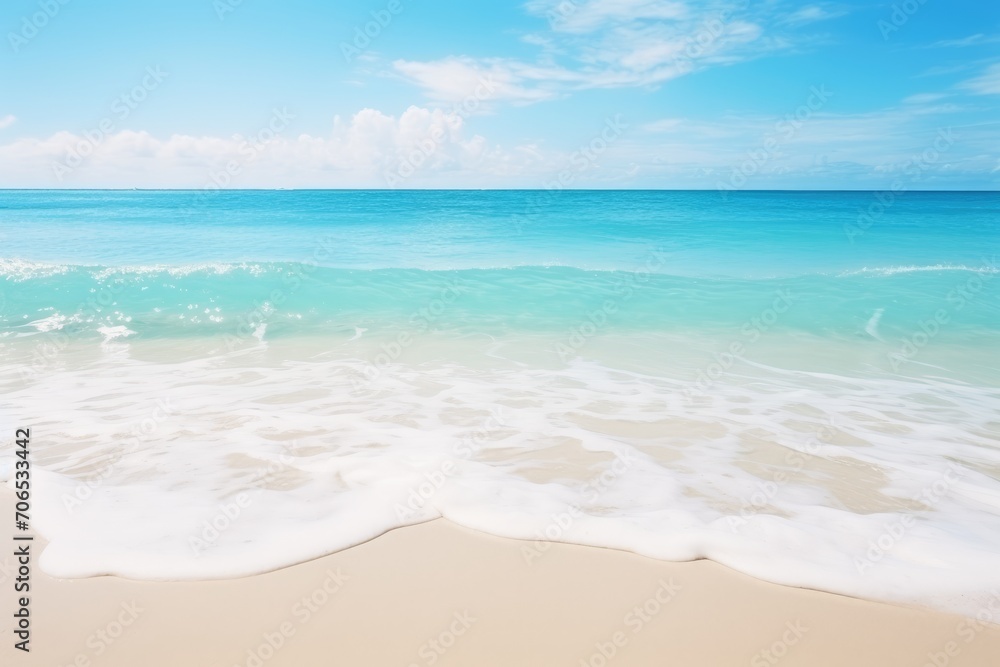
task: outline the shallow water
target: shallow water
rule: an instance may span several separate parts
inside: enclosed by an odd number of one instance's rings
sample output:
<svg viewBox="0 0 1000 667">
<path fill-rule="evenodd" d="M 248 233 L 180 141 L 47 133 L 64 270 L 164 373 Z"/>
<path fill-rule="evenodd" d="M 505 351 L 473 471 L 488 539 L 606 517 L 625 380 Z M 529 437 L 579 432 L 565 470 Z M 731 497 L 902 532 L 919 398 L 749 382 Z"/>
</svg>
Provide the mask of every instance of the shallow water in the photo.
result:
<svg viewBox="0 0 1000 667">
<path fill-rule="evenodd" d="M 1000 583 L 1000 402 L 997 196 L 989 193 L 909 193 L 869 223 L 870 193 L 717 193 L 347 192 L 105 193 L 3 192 L 1 198 L 0 423 L 33 428 L 36 527 L 51 541 L 41 563 L 52 574 L 71 577 L 110 573 L 139 578 L 227 578 L 281 567 L 355 544 L 397 526 L 441 516 L 484 532 L 525 539 L 525 560 L 545 557 L 539 538 L 620 548 L 671 561 L 707 557 L 768 580 L 888 601 L 914 602 L 973 614 Z M 10 440 L 0 459 L 0 478 L 11 475 Z"/>
</svg>

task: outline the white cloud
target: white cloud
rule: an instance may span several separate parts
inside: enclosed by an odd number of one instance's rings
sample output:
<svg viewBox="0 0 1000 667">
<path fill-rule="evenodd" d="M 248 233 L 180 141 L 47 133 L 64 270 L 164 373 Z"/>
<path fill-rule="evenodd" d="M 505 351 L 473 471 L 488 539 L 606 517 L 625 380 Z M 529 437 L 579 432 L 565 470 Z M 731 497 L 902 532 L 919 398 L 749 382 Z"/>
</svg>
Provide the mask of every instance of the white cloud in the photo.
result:
<svg viewBox="0 0 1000 667">
<path fill-rule="evenodd" d="M 664 133 L 678 131 L 684 123 L 684 119 L 678 118 L 665 118 L 647 124 L 642 127 L 643 130 L 655 133 Z"/>
<path fill-rule="evenodd" d="M 919 93 L 907 97 L 903 99 L 903 104 L 913 104 L 915 105 L 932 103 L 948 96 L 946 94 L 936 93 Z"/>
<path fill-rule="evenodd" d="M 589 54 L 592 59 L 609 67 L 608 71 L 595 82 L 595 87 L 605 86 L 644 85 L 659 83 L 711 65 L 730 64 L 750 57 L 749 48 L 752 44 L 754 51 L 767 48 L 760 40 L 764 30 L 755 23 L 739 20 L 733 20 L 723 25 L 720 31 L 714 32 L 706 28 L 704 33 L 680 31 L 675 26 L 661 24 L 639 27 L 626 27 L 610 35 Z M 705 39 L 698 38 L 701 33 Z"/>
<path fill-rule="evenodd" d="M 964 38 L 945 40 L 940 40 L 929 45 L 927 48 L 947 48 L 976 46 L 986 44 L 1000 42 L 1000 35 L 989 36 L 979 33 Z"/>
<path fill-rule="evenodd" d="M 976 94 L 985 95 L 1000 94 L 1000 63 L 996 63 L 988 67 L 984 73 L 977 77 L 968 80 L 960 84 L 961 88 L 967 89 Z"/>
<path fill-rule="evenodd" d="M 628 138 L 620 151 L 620 161 L 638 164 L 645 180 L 663 187 L 710 187 L 729 182 L 738 168 L 749 174 L 746 187 L 885 187 L 898 178 L 907 179 L 907 187 L 915 189 L 946 185 L 958 178 L 980 178 L 992 168 L 995 157 L 984 156 L 980 147 L 1000 141 L 1000 125 L 958 126 L 950 107 L 932 105 L 926 108 L 909 105 L 863 113 L 834 113 L 822 108 L 805 115 L 793 109 L 780 117 L 746 114 L 696 120 L 667 118 L 642 126 L 648 134 Z M 929 154 L 933 156 L 917 170 L 912 166 Z"/>
<path fill-rule="evenodd" d="M 64 131 L 43 139 L 22 139 L 0 146 L 0 181 L 8 187 L 156 187 L 199 188 L 212 185 L 232 161 L 239 170 L 222 185 L 233 188 L 284 187 L 546 187 L 560 172 L 575 168 L 574 152 L 587 143 L 555 148 L 546 142 L 501 147 L 470 131 L 462 116 L 439 109 L 412 106 L 397 116 L 369 108 L 334 121 L 332 131 L 323 135 L 284 133 L 258 148 L 240 136 L 222 137 L 175 135 L 163 138 L 145 132 L 121 131 L 101 139 L 80 166 L 59 181 L 53 174 L 53 163 L 65 160 L 69 150 L 85 141 L 83 136 Z M 927 99 L 869 113 L 840 114 L 819 107 L 805 115 L 801 105 L 778 117 L 742 113 L 708 119 L 666 117 L 629 130 L 583 172 L 574 171 L 573 187 L 713 187 L 731 177 L 733 169 L 762 154 L 766 156 L 750 182 L 752 187 L 799 187 L 817 183 L 881 187 L 901 173 L 957 121 L 948 106 Z M 928 167 L 914 187 L 944 182 L 933 179 L 987 173 L 995 167 L 995 156 L 984 156 L 980 147 L 1000 142 L 1000 125 L 956 125 L 956 144 Z M 809 99 L 809 91 L 803 91 L 803 104 Z"/>
<path fill-rule="evenodd" d="M 0 118 L 0 129 L 6 128 L 13 124 L 17 120 L 15 116 L 11 114 L 8 114 Z"/>
<path fill-rule="evenodd" d="M 529 13 L 547 18 L 553 30 L 561 32 L 578 33 L 588 33 L 606 27 L 610 24 L 618 24 L 654 20 L 679 20 L 689 16 L 689 11 L 686 5 L 681 2 L 658 0 L 534 0 L 526 5 Z"/>
<path fill-rule="evenodd" d="M 776 13 L 739 1 L 709 6 L 659 0 L 533 0 L 525 6 L 531 14 L 548 19 L 548 32 L 523 36 L 522 41 L 540 47 L 541 53 L 535 62 L 505 58 L 474 58 L 458 55 L 426 62 L 395 61 L 395 71 L 423 89 L 430 100 L 452 102 L 466 96 L 479 78 L 490 76 L 499 82 L 499 89 L 492 99 L 523 104 L 550 99 L 581 89 L 653 86 L 708 67 L 728 65 L 799 46 L 800 38 L 780 33 L 783 22 Z M 835 11 L 819 8 L 801 15 L 801 20 L 834 17 Z M 769 22 L 774 29 L 768 34 L 764 24 Z"/>
<path fill-rule="evenodd" d="M 828 8 L 817 5 L 811 5 L 800 8 L 785 18 L 785 22 L 795 25 L 800 25 L 837 18 L 846 14 L 846 10 Z"/>
<path fill-rule="evenodd" d="M 206 187 L 219 182 L 225 187 L 385 187 L 392 180 L 404 187 L 419 187 L 433 184 L 435 178 L 444 174 L 453 181 L 527 169 L 536 159 L 519 150 L 506 151 L 491 145 L 480 135 L 468 136 L 462 116 L 441 110 L 412 106 L 396 118 L 374 109 L 363 109 L 348 119 L 336 118 L 330 136 L 278 134 L 273 140 L 266 134 L 263 142 L 237 135 L 229 138 L 181 135 L 159 138 L 148 133 L 124 130 L 90 142 L 83 136 L 62 131 L 44 139 L 23 138 L 0 147 L 0 179 L 14 187 Z M 236 165 L 236 174 L 226 174 L 227 163 Z M 71 152 L 86 154 L 78 165 Z"/>
<path fill-rule="evenodd" d="M 666 119 L 649 124 L 643 128 L 655 133 L 672 134 L 678 139 L 690 145 L 703 144 L 707 145 L 715 143 L 723 144 L 736 138 L 752 138 L 763 132 L 765 127 L 774 123 L 773 119 L 758 116 L 742 115 L 741 118 L 746 118 L 746 123 L 738 122 L 736 118 L 725 118 L 721 120 L 700 120 L 682 119 L 671 127 L 673 119 Z"/>
<path fill-rule="evenodd" d="M 393 63 L 395 70 L 423 88 L 431 101 L 468 107 L 488 108 L 491 102 L 506 101 L 517 103 L 530 103 L 553 97 L 554 93 L 530 85 L 531 80 L 558 78 L 559 73 L 554 71 L 547 72 L 512 61 L 494 59 L 477 61 L 470 58 L 451 57 L 439 61 L 421 62 L 398 60 Z"/>
</svg>

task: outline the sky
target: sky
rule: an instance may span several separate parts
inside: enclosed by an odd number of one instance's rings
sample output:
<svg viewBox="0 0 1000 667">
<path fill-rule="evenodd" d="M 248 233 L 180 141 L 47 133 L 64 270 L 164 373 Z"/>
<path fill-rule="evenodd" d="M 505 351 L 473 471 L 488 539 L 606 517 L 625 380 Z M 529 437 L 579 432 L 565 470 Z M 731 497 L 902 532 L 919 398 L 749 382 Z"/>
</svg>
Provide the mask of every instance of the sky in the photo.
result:
<svg viewBox="0 0 1000 667">
<path fill-rule="evenodd" d="M 538 188 L 995 190 L 1000 182 L 1000 3 L 990 0 L 899 0 L 887 2 L 793 2 L 785 0 L 551 0 L 458 2 L 453 0 L 362 0 L 358 1 L 178 0 L 146 3 L 105 0 L 5 0 L 0 18 L 0 188 Z"/>
</svg>

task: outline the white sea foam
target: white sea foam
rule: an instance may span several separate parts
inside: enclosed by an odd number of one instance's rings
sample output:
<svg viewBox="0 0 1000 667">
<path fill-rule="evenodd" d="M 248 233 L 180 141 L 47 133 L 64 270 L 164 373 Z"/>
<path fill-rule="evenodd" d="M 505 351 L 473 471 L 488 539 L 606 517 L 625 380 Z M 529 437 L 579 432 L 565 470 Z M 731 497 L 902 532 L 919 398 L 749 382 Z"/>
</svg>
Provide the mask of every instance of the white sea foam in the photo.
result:
<svg viewBox="0 0 1000 667">
<path fill-rule="evenodd" d="M 75 321 L 79 321 L 78 317 L 71 318 L 59 313 L 55 313 L 47 317 L 27 323 L 29 326 L 33 327 L 39 332 L 44 333 L 61 330 L 66 324 Z"/>
<path fill-rule="evenodd" d="M 105 342 L 109 342 L 119 338 L 124 338 L 136 334 L 136 332 L 122 325 L 117 326 L 106 326 L 100 327 L 96 330 L 104 337 Z"/>
<path fill-rule="evenodd" d="M 867 333 L 875 339 L 883 342 L 883 340 L 878 331 L 878 326 L 884 312 L 884 308 L 877 308 L 870 318 L 865 327 L 865 332 Z"/>
<path fill-rule="evenodd" d="M 15 282 L 63 274 L 69 271 L 71 267 L 65 265 L 39 262 L 33 262 L 15 258 L 0 258 L 0 278 Z"/>
<path fill-rule="evenodd" d="M 479 359 L 477 363 L 442 362 L 435 353 L 418 362 L 371 365 L 379 343 L 365 339 L 320 355 L 259 348 L 190 361 L 149 361 L 132 347 L 116 351 L 105 363 L 40 375 L 6 393 L 4 400 L 25 423 L 46 423 L 45 437 L 35 440 L 35 525 L 51 542 L 40 563 L 53 576 L 76 577 L 109 573 L 149 579 L 235 577 L 286 566 L 362 542 L 391 528 L 443 516 L 466 527 L 526 541 L 525 564 L 545 554 L 534 541 L 538 538 L 618 548 L 669 561 L 708 557 L 765 580 L 881 600 L 920 603 L 972 614 L 988 589 L 1000 586 L 996 560 L 1000 545 L 1000 431 L 996 422 L 1000 390 L 986 386 L 884 376 L 850 376 L 748 364 L 705 390 L 692 392 L 684 371 L 652 368 L 642 373 L 585 359 L 549 367 L 521 363 L 496 340 L 474 355 L 470 343 L 449 343 L 447 359 Z"/>
<path fill-rule="evenodd" d="M 0 278 L 17 282 L 65 274 L 74 269 L 79 268 L 88 270 L 91 277 L 97 280 L 105 280 L 112 277 L 121 277 L 151 275 L 164 273 L 173 277 L 182 277 L 197 273 L 209 273 L 217 275 L 223 275 L 239 270 L 245 271 L 255 276 L 265 273 L 268 267 L 266 263 L 252 262 L 206 262 L 176 265 L 164 264 L 142 264 L 106 267 L 86 265 L 72 265 L 32 261 L 16 258 L 0 258 Z"/>
<path fill-rule="evenodd" d="M 843 272 L 840 276 L 872 275 L 881 276 L 891 276 L 899 274 L 922 272 L 939 272 L 943 271 L 964 272 L 973 272 L 985 275 L 991 275 L 1000 273 L 1000 268 L 993 259 L 978 266 L 973 266 L 961 264 L 910 265 L 865 268 Z"/>
<path fill-rule="evenodd" d="M 115 276 L 138 276 L 164 273 L 173 277 L 182 277 L 197 273 L 208 273 L 218 275 L 225 275 L 236 270 L 244 270 L 255 276 L 260 275 L 266 271 L 266 265 L 259 263 L 250 263 L 246 262 L 234 263 L 213 262 L 178 265 L 156 264 L 116 266 L 94 270 L 92 275 L 95 279 L 102 280 Z"/>
</svg>

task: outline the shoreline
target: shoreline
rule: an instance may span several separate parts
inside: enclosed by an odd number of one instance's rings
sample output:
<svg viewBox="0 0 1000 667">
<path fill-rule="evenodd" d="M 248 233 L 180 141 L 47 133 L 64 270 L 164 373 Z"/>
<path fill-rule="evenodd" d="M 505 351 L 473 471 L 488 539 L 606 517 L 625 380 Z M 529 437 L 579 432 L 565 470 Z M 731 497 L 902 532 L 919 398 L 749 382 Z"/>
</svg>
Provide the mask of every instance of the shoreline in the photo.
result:
<svg viewBox="0 0 1000 667">
<path fill-rule="evenodd" d="M 678 563 L 657 561 L 623 551 L 554 543 L 528 565 L 522 551 L 527 542 L 489 536 L 440 519 L 391 531 L 360 545 L 298 565 L 240 579 L 192 582 L 146 582 L 108 576 L 74 580 L 56 580 L 42 573 L 37 564 L 45 540 L 33 542 L 31 654 L 14 650 L 10 626 L 0 629 L 0 635 L 15 664 L 96 667 L 183 665 L 262 667 L 340 663 L 371 665 L 648 665 L 655 664 L 726 665 L 922 665 L 944 660 L 947 665 L 988 667 L 1000 653 L 1000 627 L 941 612 L 892 605 L 763 582 L 707 560 Z M 3 565 L 0 610 L 9 619 L 14 601 L 8 555 Z M 12 510 L 13 493 L 0 489 L 0 509 Z M 1000 619 L 1000 599 L 995 610 L 986 610 L 994 622 Z"/>
</svg>

